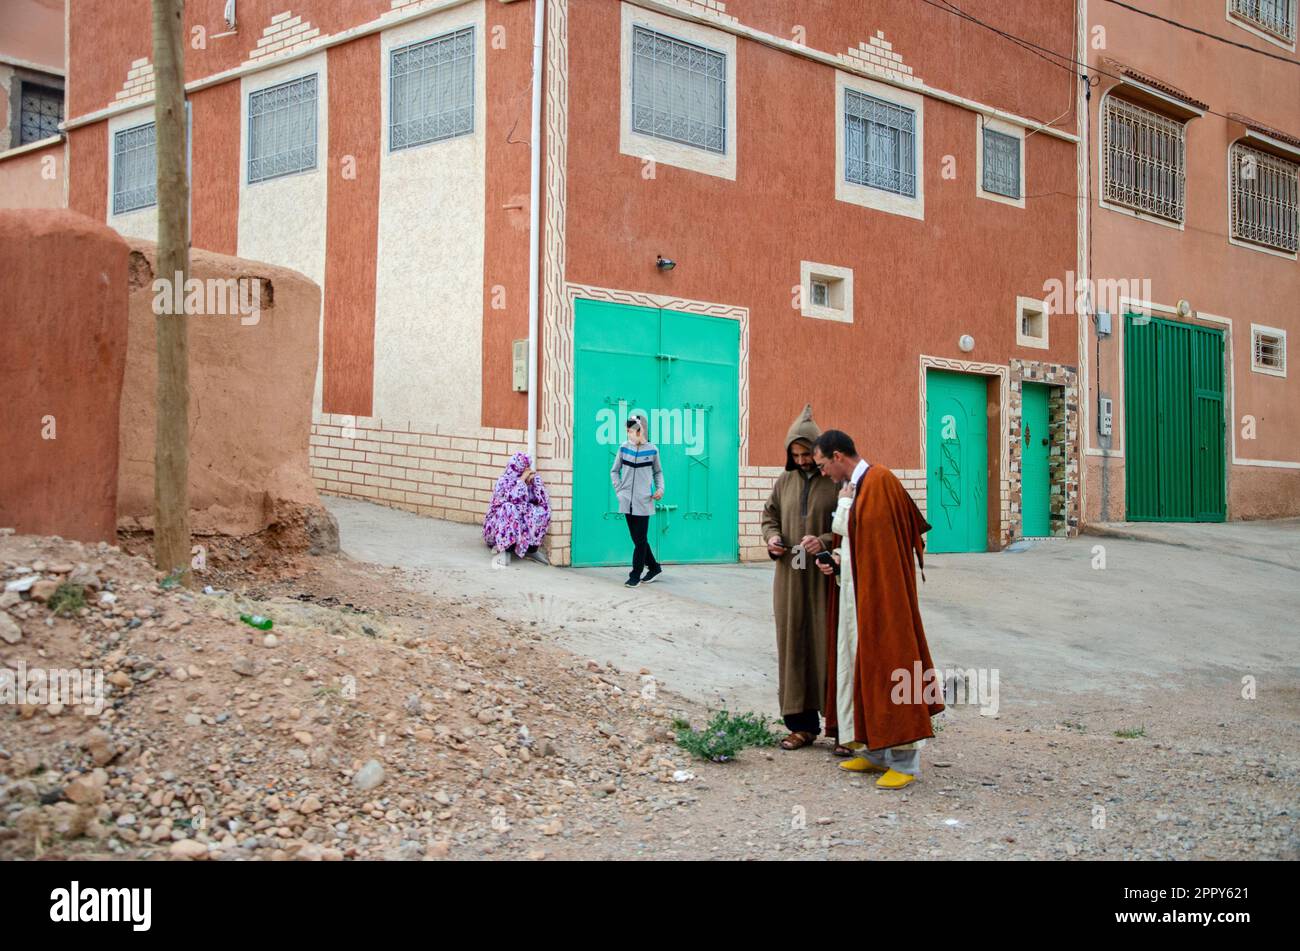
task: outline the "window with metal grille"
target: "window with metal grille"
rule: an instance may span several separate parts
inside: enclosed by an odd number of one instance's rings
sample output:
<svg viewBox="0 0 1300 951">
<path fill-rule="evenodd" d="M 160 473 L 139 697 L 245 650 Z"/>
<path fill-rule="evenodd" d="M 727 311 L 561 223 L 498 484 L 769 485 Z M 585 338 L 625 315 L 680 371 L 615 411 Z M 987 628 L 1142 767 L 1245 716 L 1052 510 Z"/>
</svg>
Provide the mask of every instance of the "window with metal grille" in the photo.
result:
<svg viewBox="0 0 1300 951">
<path fill-rule="evenodd" d="M 1294 41 L 1296 37 L 1296 8 L 1295 0 L 1231 0 L 1231 9 L 1234 15 L 1288 41 Z"/>
<path fill-rule="evenodd" d="M 666 35 L 637 25 L 633 30 L 631 116 L 632 131 L 722 154 L 726 153 L 726 57 L 722 53 Z"/>
<path fill-rule="evenodd" d="M 909 197 L 916 197 L 915 140 L 915 113 L 910 109 L 851 90 L 846 88 L 844 95 L 845 111 L 845 177 L 848 182 L 880 189 Z"/>
<path fill-rule="evenodd" d="M 1020 138 L 984 128 L 983 133 L 983 189 L 988 192 L 1016 199 L 1021 198 Z"/>
<path fill-rule="evenodd" d="M 151 122 L 115 132 L 114 140 L 113 214 L 120 214 L 156 204 L 156 153 L 155 124 Z"/>
<path fill-rule="evenodd" d="M 811 283 L 811 291 L 812 303 L 817 306 L 824 307 L 830 306 L 830 287 L 826 281 L 813 280 Z"/>
<path fill-rule="evenodd" d="M 59 134 L 59 125 L 64 116 L 63 91 L 58 89 L 24 82 L 21 87 L 20 106 L 20 135 L 19 144 L 25 144 L 42 140 Z"/>
<path fill-rule="evenodd" d="M 471 133 L 474 127 L 474 28 L 469 27 L 455 32 L 395 49 L 391 52 L 390 107 L 390 150 L 396 150 Z"/>
<path fill-rule="evenodd" d="M 1183 221 L 1185 196 L 1185 124 L 1121 99 L 1107 98 L 1103 127 L 1103 196 L 1108 201 L 1177 222 Z"/>
<path fill-rule="evenodd" d="M 315 168 L 317 147 L 317 76 L 311 75 L 250 93 L 249 101 L 248 182 L 253 183 Z"/>
<path fill-rule="evenodd" d="M 1252 327 L 1252 349 L 1253 353 L 1252 368 L 1259 371 L 1284 376 L 1286 372 L 1286 331 L 1263 327 Z"/>
<path fill-rule="evenodd" d="M 1230 201 L 1232 234 L 1234 238 L 1293 253 L 1300 249 L 1300 164 L 1236 143 L 1231 147 L 1232 173 Z"/>
</svg>

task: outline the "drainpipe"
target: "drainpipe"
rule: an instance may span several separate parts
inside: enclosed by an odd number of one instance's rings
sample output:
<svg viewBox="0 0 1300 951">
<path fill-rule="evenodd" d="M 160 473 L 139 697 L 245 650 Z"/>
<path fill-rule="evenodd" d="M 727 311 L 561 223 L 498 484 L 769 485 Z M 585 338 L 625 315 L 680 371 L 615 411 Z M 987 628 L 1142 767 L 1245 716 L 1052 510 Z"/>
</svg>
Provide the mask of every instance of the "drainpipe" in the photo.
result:
<svg viewBox="0 0 1300 951">
<path fill-rule="evenodd" d="M 533 45 L 532 88 L 530 198 L 528 348 L 528 452 L 534 466 L 538 465 L 537 452 L 537 380 L 539 335 L 538 326 L 540 251 L 540 202 L 542 159 L 541 155 L 542 119 L 543 41 L 546 0 L 533 0 L 535 8 Z"/>
</svg>

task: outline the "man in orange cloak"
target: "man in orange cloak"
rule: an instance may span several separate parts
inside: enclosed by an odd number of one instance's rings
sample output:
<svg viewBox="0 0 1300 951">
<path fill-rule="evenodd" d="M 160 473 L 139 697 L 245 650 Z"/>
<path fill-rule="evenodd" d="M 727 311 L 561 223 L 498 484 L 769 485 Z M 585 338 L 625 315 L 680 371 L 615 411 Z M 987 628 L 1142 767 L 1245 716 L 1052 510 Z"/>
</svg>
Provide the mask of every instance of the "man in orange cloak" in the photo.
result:
<svg viewBox="0 0 1300 951">
<path fill-rule="evenodd" d="M 828 430 L 817 439 L 812 457 L 823 473 L 843 485 L 832 529 L 842 538 L 837 556 L 840 583 L 828 662 L 827 731 L 833 714 L 840 743 L 865 754 L 839 764 L 848 771 L 883 773 L 875 785 L 888 789 L 904 788 L 920 775 L 920 746 L 933 735 L 931 717 L 943 711 L 942 683 L 931 660 L 919 610 L 913 556 L 923 569 L 924 533 L 931 528 L 892 471 L 859 458 L 853 439 L 839 430 Z M 836 566 L 821 565 L 823 573 L 834 574 Z"/>
</svg>

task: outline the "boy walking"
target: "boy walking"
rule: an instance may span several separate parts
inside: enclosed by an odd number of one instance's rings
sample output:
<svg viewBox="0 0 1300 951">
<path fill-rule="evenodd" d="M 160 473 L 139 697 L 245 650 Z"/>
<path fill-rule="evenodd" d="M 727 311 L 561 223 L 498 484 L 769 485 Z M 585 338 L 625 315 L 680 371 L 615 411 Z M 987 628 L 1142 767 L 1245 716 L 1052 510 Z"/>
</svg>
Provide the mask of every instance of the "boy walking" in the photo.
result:
<svg viewBox="0 0 1300 951">
<path fill-rule="evenodd" d="M 662 568 L 656 560 L 647 539 L 650 516 L 654 513 L 654 502 L 662 498 L 664 493 L 664 480 L 658 450 L 648 439 L 648 422 L 644 414 L 632 414 L 627 421 L 628 440 L 620 447 L 610 473 L 616 492 L 620 510 L 625 516 L 634 546 L 632 568 L 625 587 L 633 587 L 654 581 L 662 572 Z"/>
</svg>

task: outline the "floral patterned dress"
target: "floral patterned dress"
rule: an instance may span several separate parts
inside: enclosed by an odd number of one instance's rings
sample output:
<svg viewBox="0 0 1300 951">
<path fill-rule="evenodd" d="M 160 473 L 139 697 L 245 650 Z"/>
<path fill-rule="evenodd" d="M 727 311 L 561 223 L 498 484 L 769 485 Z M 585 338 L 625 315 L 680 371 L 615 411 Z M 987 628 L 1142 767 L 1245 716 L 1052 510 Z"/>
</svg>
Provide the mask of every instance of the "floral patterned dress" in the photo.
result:
<svg viewBox="0 0 1300 951">
<path fill-rule="evenodd" d="M 547 531 L 551 517 L 549 498 L 540 474 L 534 473 L 531 482 L 523 482 L 522 475 L 531 465 L 529 455 L 518 451 L 511 458 L 504 472 L 497 481 L 483 527 L 483 539 L 496 553 L 511 549 L 520 557 L 525 556 L 531 548 L 539 546 Z"/>
</svg>

